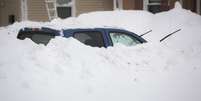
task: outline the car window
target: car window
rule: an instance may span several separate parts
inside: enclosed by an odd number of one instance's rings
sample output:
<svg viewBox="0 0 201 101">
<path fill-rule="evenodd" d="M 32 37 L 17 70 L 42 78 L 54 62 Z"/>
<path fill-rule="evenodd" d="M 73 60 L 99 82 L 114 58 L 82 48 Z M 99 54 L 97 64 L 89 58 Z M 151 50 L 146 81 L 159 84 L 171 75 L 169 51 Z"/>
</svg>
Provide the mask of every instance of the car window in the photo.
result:
<svg viewBox="0 0 201 101">
<path fill-rule="evenodd" d="M 50 35 L 46 34 L 33 34 L 31 38 L 31 40 L 38 44 L 42 44 L 47 45 L 51 39 L 55 37 L 55 36 Z"/>
<path fill-rule="evenodd" d="M 42 44 L 47 45 L 51 39 L 55 37 L 54 33 L 49 33 L 41 31 L 23 31 L 19 32 L 19 33 L 17 37 L 18 39 L 23 40 L 26 38 L 28 38 L 32 40 L 34 42 L 38 44 Z"/>
<path fill-rule="evenodd" d="M 89 45 L 93 47 L 104 47 L 104 42 L 103 37 L 101 32 L 97 31 L 81 31 L 83 32 L 78 32 L 74 33 L 74 38 L 87 45 Z"/>
<path fill-rule="evenodd" d="M 131 46 L 136 45 L 141 43 L 137 38 L 131 35 L 125 33 L 117 32 L 110 32 L 109 34 L 111 38 L 113 45 L 117 44 L 118 43 L 128 46 Z"/>
</svg>

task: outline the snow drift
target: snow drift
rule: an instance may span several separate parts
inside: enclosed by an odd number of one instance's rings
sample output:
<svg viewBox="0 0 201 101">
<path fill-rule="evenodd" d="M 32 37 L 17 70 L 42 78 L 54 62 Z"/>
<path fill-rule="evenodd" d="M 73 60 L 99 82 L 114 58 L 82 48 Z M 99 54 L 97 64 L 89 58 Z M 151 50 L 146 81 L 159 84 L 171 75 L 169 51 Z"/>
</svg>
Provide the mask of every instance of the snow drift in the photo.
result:
<svg viewBox="0 0 201 101">
<path fill-rule="evenodd" d="M 1 35 L 0 40 L 0 100 L 5 101 L 84 101 L 142 101 L 201 101 L 201 62 L 200 64 L 201 56 L 201 17 L 191 12 L 178 7 L 167 12 L 158 13 L 154 15 L 145 11 L 127 11 L 99 12 L 84 14 L 76 18 L 71 18 L 63 20 L 59 19 L 56 19 L 51 22 L 20 22 L 10 26 L 0 28 Z M 16 34 L 20 28 L 24 27 L 45 26 L 61 29 L 83 27 L 117 27 L 127 29 L 140 35 L 150 29 L 154 31 L 144 37 L 150 42 L 132 47 L 127 47 L 122 45 L 106 48 L 94 48 L 85 45 L 72 38 L 64 38 L 58 37 L 50 41 L 50 42 L 47 46 L 37 45 L 28 39 L 22 41 L 16 39 Z M 163 42 L 159 44 L 159 40 L 164 36 L 177 29 L 181 29 L 181 31 L 173 35 Z"/>
</svg>

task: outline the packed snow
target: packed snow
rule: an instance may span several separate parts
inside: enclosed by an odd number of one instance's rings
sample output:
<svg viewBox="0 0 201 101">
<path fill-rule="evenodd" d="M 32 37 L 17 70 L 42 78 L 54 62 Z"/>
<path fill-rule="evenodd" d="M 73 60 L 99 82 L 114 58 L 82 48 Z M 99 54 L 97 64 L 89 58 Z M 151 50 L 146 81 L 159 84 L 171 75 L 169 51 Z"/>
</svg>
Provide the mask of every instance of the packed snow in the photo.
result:
<svg viewBox="0 0 201 101">
<path fill-rule="evenodd" d="M 81 15 L 77 18 L 61 19 L 56 19 L 50 22 L 33 22 L 29 21 L 16 23 L 12 25 L 0 28 L 1 35 L 0 40 L 0 101 L 201 101 L 201 30 L 201 16 L 193 13 L 190 11 L 183 9 L 178 4 L 175 8 L 169 11 L 156 14 L 152 14 L 145 11 L 117 11 L 95 12 Z M 87 46 L 72 38 L 67 38 L 57 37 L 51 41 L 47 46 L 42 45 L 38 45 L 28 39 L 22 41 L 17 39 L 16 36 L 19 30 L 24 27 L 41 27 L 43 26 L 57 29 L 78 28 L 113 27 L 128 30 L 140 35 L 147 31 L 152 30 L 152 32 L 144 36 L 148 43 L 131 47 L 128 47 L 120 44 L 113 47 L 105 48 L 98 48 Z M 181 28 L 181 30 L 160 43 L 159 40 L 168 34 Z"/>
</svg>

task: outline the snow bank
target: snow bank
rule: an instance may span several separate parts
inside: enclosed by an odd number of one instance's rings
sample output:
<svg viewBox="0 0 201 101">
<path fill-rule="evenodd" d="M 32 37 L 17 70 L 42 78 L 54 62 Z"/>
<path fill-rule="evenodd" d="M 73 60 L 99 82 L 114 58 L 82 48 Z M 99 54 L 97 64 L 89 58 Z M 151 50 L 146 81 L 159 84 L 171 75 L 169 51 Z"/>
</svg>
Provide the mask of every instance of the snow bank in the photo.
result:
<svg viewBox="0 0 201 101">
<path fill-rule="evenodd" d="M 144 11 L 125 11 L 103 12 L 99 12 L 84 14 L 76 18 L 64 19 L 66 20 L 56 19 L 51 22 L 22 22 L 9 26 L 0 28 L 0 32 L 2 35 L 0 38 L 0 98 L 1 101 L 82 101 L 139 101 L 200 101 L 201 99 L 200 92 L 201 94 L 201 62 L 200 64 L 201 56 L 201 22 L 200 24 L 201 17 L 188 11 L 178 7 L 172 10 L 154 15 Z M 72 38 L 64 38 L 58 37 L 50 41 L 50 42 L 47 46 L 37 45 L 28 39 L 22 41 L 16 39 L 16 34 L 20 28 L 25 26 L 36 27 L 46 26 L 61 29 L 65 28 L 88 27 L 119 27 L 141 34 L 152 28 L 153 32 L 144 37 L 149 41 L 147 44 L 139 45 L 132 47 L 127 47 L 122 45 L 106 48 L 94 48 L 85 45 Z M 164 36 L 177 29 L 182 29 L 182 30 L 169 38 L 162 43 L 158 41 Z"/>
</svg>

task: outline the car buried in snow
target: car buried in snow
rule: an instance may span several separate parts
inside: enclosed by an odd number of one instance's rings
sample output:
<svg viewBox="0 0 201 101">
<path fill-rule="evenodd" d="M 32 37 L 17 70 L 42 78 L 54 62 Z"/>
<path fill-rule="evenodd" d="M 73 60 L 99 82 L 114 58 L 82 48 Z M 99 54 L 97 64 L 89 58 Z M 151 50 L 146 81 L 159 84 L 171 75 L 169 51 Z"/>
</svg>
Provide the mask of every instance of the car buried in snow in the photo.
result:
<svg viewBox="0 0 201 101">
<path fill-rule="evenodd" d="M 42 44 L 47 45 L 51 39 L 57 37 L 55 36 L 59 36 L 67 38 L 72 37 L 87 45 L 94 47 L 107 47 L 112 46 L 119 43 L 128 46 L 133 46 L 139 44 L 145 43 L 146 41 L 146 40 L 136 34 L 126 30 L 114 28 L 78 28 L 74 29 L 58 30 L 53 29 L 45 27 L 41 27 L 43 28 L 24 28 L 20 30 L 17 36 L 18 39 L 23 40 L 26 38 L 28 38 L 32 40 L 34 42 L 38 44 Z"/>
</svg>

